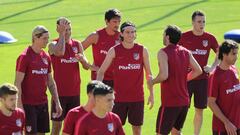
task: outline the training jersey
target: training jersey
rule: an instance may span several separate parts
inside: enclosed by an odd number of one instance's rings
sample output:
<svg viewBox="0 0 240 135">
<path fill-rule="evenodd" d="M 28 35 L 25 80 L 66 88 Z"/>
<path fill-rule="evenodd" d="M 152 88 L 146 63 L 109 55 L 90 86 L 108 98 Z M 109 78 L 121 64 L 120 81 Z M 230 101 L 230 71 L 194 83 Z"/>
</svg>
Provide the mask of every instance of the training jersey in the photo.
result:
<svg viewBox="0 0 240 135">
<path fill-rule="evenodd" d="M 80 94 L 80 82 L 81 82 L 80 78 L 79 61 L 75 58 L 75 54 L 79 53 L 80 51 L 79 45 L 79 41 L 72 39 L 67 43 L 65 45 L 65 52 L 63 56 L 59 56 L 51 55 L 52 65 L 53 65 L 54 77 L 58 90 L 58 95 L 61 96 L 79 96 Z M 55 40 L 58 41 L 58 40 L 59 39 Z"/>
<path fill-rule="evenodd" d="M 120 33 L 118 32 L 117 32 L 113 35 L 108 35 L 105 28 L 104 28 L 97 31 L 96 32 L 98 35 L 98 39 L 97 43 L 92 45 L 92 51 L 94 63 L 96 66 L 101 67 L 102 64 L 104 60 L 109 49 L 115 45 L 120 43 L 120 41 L 119 37 Z M 113 69 L 111 65 L 107 70 L 104 75 L 104 79 L 102 80 L 113 80 L 113 75 L 112 71 Z M 94 71 L 92 71 L 91 78 L 92 76 L 92 80 L 96 80 L 96 72 Z"/>
<path fill-rule="evenodd" d="M 22 97 L 18 98 L 22 98 L 22 102 L 23 104 L 36 105 L 47 103 L 47 97 L 46 93 L 47 87 L 48 75 L 51 71 L 51 63 L 49 55 L 44 52 L 43 50 L 39 53 L 35 53 L 32 48 L 33 47 L 29 47 L 25 49 L 19 57 L 18 57 L 16 65 L 16 71 L 20 72 L 25 73 L 24 79 L 23 80 L 21 84 L 22 92 Z"/>
<path fill-rule="evenodd" d="M 187 87 L 187 79 L 188 69 L 190 62 L 190 57 L 189 53 L 190 53 L 187 49 L 181 46 L 171 44 L 162 49 L 166 54 L 167 55 L 168 65 L 168 76 L 167 80 L 163 81 L 161 84 L 161 102 L 163 107 L 171 107 L 184 106 L 189 105 L 189 97 Z"/>
<path fill-rule="evenodd" d="M 10 116 L 5 116 L 1 111 L 0 109 L 0 135 L 21 135 L 23 134 L 23 130 L 25 125 L 25 115 L 23 110 L 19 108 L 16 108 L 12 113 L 12 115 Z"/>
<path fill-rule="evenodd" d="M 115 102 L 131 102 L 144 101 L 143 79 L 144 72 L 143 71 L 143 65 L 144 67 L 143 58 L 143 46 L 136 43 L 135 43 L 133 47 L 130 49 L 125 48 L 122 44 L 116 45 L 114 48 L 115 53 L 115 57 L 113 60 L 114 83 L 115 97 Z"/>
<path fill-rule="evenodd" d="M 78 121 L 75 129 L 77 129 L 75 133 L 74 131 L 74 135 L 125 135 L 124 130 L 123 130 L 120 118 L 115 114 L 111 112 L 108 112 L 105 117 L 106 118 L 100 118 L 96 116 L 93 112 L 90 112 L 80 119 Z"/>
<path fill-rule="evenodd" d="M 77 106 L 79 107 L 76 107 L 70 110 L 67 114 L 66 119 L 65 117 L 64 123 L 63 132 L 68 134 L 72 135 L 74 134 L 75 126 L 76 126 L 77 120 L 84 116 L 86 113 L 87 115 L 87 111 L 85 110 L 84 109 L 82 106 Z"/>
<path fill-rule="evenodd" d="M 203 71 L 203 72 L 201 75 L 194 79 L 193 80 L 207 79 L 208 77 L 208 75 L 205 71 L 204 73 L 203 67 L 207 65 L 210 51 L 211 49 L 216 53 L 218 46 L 219 48 L 218 43 L 216 39 L 212 34 L 205 32 L 204 31 L 203 35 L 199 36 L 194 35 L 192 31 L 188 31 L 184 33 L 183 33 L 180 40 L 178 44 L 181 45 L 189 50 L 190 50 L 193 55 L 193 56 L 201 67 Z"/>
<path fill-rule="evenodd" d="M 224 70 L 222 69 L 218 66 L 214 72 L 210 75 L 209 86 L 209 97 L 215 97 L 216 99 L 216 103 L 225 116 L 238 128 L 236 129 L 240 129 L 240 102 L 240 87 L 238 74 L 235 66 L 231 66 L 229 70 Z M 224 124 L 224 123 L 213 114 L 212 127 L 214 131 L 226 131 Z"/>
</svg>

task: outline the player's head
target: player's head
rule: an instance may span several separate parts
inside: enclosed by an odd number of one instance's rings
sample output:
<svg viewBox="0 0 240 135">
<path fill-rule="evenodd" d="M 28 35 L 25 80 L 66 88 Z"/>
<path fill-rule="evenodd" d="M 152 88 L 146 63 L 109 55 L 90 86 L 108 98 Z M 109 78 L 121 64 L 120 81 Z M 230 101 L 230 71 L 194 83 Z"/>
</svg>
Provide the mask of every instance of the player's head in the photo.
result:
<svg viewBox="0 0 240 135">
<path fill-rule="evenodd" d="M 166 29 L 164 30 L 163 39 L 163 44 L 167 46 L 167 45 L 172 44 L 176 45 L 179 41 L 181 37 L 182 33 L 179 27 L 175 25 L 168 25 Z"/>
<path fill-rule="evenodd" d="M 112 111 L 112 110 L 114 103 L 114 98 L 115 100 L 113 89 L 110 87 L 104 84 L 99 84 L 95 86 L 93 93 L 95 101 L 95 106 L 99 108 L 103 111 L 108 112 Z"/>
<path fill-rule="evenodd" d="M 120 37 L 122 41 L 131 43 L 134 42 L 135 38 L 136 40 L 136 28 L 135 24 L 131 23 L 133 22 L 128 21 L 126 22 L 125 22 L 121 25 L 120 29 L 121 35 L 120 33 Z"/>
<path fill-rule="evenodd" d="M 91 81 L 87 84 L 87 93 L 90 97 L 91 96 L 93 95 L 93 91 L 96 86 L 100 84 L 103 84 L 101 81 L 93 80 Z"/>
<path fill-rule="evenodd" d="M 65 24 L 67 28 L 66 27 L 65 37 L 67 41 L 71 38 L 71 22 L 68 18 L 64 17 L 60 17 L 59 19 L 58 17 L 56 24 L 57 22 L 57 31 L 59 31 L 60 24 Z"/>
<path fill-rule="evenodd" d="M 32 42 L 37 45 L 39 45 L 39 47 L 44 48 L 45 48 L 48 43 L 49 37 L 49 33 L 47 28 L 43 26 L 39 25 L 35 27 L 32 32 Z"/>
<path fill-rule="evenodd" d="M 108 28 L 114 31 L 118 31 L 119 26 L 121 21 L 121 14 L 119 10 L 117 9 L 110 9 L 106 11 L 105 14 L 105 21 Z"/>
<path fill-rule="evenodd" d="M 235 41 L 231 40 L 225 40 L 221 45 L 219 48 L 219 52 L 218 57 L 221 61 L 225 61 L 228 65 L 234 65 L 237 59 L 238 55 L 238 45 Z"/>
<path fill-rule="evenodd" d="M 17 89 L 14 85 L 7 83 L 6 83 L 1 86 L 0 87 L 0 102 L 1 102 L 3 107 L 7 109 L 9 111 L 14 111 L 16 109 L 17 101 L 17 94 L 18 90 Z"/>
<path fill-rule="evenodd" d="M 198 32 L 203 32 L 204 31 L 206 18 L 204 13 L 203 12 L 198 10 L 198 11 L 193 12 L 192 17 L 192 21 L 193 29 Z"/>
</svg>

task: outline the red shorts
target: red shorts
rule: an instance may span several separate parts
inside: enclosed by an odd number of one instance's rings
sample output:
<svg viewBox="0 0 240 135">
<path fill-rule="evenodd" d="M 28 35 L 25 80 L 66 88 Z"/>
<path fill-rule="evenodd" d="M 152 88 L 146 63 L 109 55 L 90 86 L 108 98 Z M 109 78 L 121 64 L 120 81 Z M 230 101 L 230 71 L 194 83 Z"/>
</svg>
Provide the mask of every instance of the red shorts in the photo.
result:
<svg viewBox="0 0 240 135">
<path fill-rule="evenodd" d="M 188 106 L 176 107 L 162 107 L 162 105 L 159 109 L 158 115 L 156 123 L 156 132 L 161 134 L 164 135 L 168 135 L 172 129 L 173 128 L 174 128 L 180 131 L 182 128 L 184 124 L 187 114 L 188 110 Z"/>
<path fill-rule="evenodd" d="M 25 128 L 27 133 L 33 134 L 40 133 L 45 133 L 49 132 L 49 118 L 48 105 L 46 102 L 45 104 L 35 105 L 33 105 L 23 104 L 24 109 L 26 117 L 26 126 Z"/>
<path fill-rule="evenodd" d="M 190 100 L 191 102 L 191 98 L 193 94 L 194 96 L 194 104 L 195 108 L 204 109 L 207 107 L 207 96 L 208 84 L 208 80 L 206 79 L 202 79 L 200 80 L 193 80 L 188 82 L 188 87 Z"/>
<path fill-rule="evenodd" d="M 115 102 L 115 104 L 113 108 L 113 111 L 111 111 L 115 113 L 120 117 L 122 124 L 123 125 L 124 125 L 126 121 L 127 116 L 128 118 L 128 120 L 131 125 L 137 126 L 141 126 L 143 124 L 144 112 L 144 101 L 139 101 L 141 102 Z"/>
<path fill-rule="evenodd" d="M 78 96 L 62 96 L 60 97 L 59 98 L 60 102 L 62 109 L 63 109 L 62 114 L 61 116 L 57 118 L 53 118 L 51 114 L 51 120 L 56 121 L 63 121 L 67 114 L 70 109 L 71 111 L 71 109 L 80 105 L 80 97 Z M 55 111 L 56 113 L 55 106 L 55 102 L 52 101 L 51 113 L 52 115 Z"/>
</svg>

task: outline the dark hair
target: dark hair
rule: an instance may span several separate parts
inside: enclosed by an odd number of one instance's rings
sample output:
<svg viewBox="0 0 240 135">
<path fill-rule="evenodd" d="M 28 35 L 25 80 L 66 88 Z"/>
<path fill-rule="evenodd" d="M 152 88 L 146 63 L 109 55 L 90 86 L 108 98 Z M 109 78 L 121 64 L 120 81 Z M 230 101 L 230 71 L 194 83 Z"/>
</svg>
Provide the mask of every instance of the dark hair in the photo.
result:
<svg viewBox="0 0 240 135">
<path fill-rule="evenodd" d="M 125 29 L 125 27 L 131 26 L 135 28 L 136 28 L 135 24 L 129 21 L 127 21 L 123 23 L 122 24 L 120 27 L 120 32 L 123 33 Z M 121 36 L 120 37 L 120 38 L 123 42 L 123 37 Z"/>
<path fill-rule="evenodd" d="M 16 87 L 13 85 L 9 83 L 7 83 L 3 84 L 0 88 L 0 97 L 3 97 L 9 95 L 13 95 L 17 94 L 18 91 Z"/>
<path fill-rule="evenodd" d="M 192 15 L 192 21 L 194 21 L 195 17 L 198 16 L 205 16 L 204 12 L 203 12 L 199 10 L 195 11 L 194 11 Z"/>
<path fill-rule="evenodd" d="M 223 54 L 227 54 L 228 55 L 229 54 L 231 50 L 238 49 L 238 45 L 237 42 L 236 42 L 232 40 L 225 40 L 221 45 L 219 48 L 219 50 L 218 59 L 223 60 Z"/>
<path fill-rule="evenodd" d="M 95 96 L 100 95 L 105 96 L 105 95 L 113 93 L 113 89 L 110 87 L 102 83 L 97 85 L 96 85 L 94 89 L 93 90 L 93 95 Z"/>
<path fill-rule="evenodd" d="M 110 9 L 106 11 L 105 14 L 105 20 L 109 21 L 108 22 L 112 19 L 118 17 L 116 18 L 121 18 L 121 14 L 119 10 L 117 9 Z"/>
<path fill-rule="evenodd" d="M 102 84 L 102 82 L 95 80 L 90 81 L 87 85 L 87 93 L 92 93 L 94 89 L 97 85 Z"/>
<path fill-rule="evenodd" d="M 165 28 L 165 32 L 166 36 L 169 36 L 169 39 L 170 43 L 175 44 L 177 44 L 179 41 L 181 37 L 182 33 L 179 27 L 175 25 L 168 25 L 166 29 Z"/>
</svg>

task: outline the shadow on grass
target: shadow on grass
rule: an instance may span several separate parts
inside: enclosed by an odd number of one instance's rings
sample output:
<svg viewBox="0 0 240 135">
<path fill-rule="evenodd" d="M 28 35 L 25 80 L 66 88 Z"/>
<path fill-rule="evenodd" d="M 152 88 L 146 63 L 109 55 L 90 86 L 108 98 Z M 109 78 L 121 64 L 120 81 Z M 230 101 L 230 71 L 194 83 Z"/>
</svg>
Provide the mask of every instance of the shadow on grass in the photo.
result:
<svg viewBox="0 0 240 135">
<path fill-rule="evenodd" d="M 155 19 L 142 24 L 138 26 L 137 25 L 137 29 L 141 29 L 154 23 L 158 22 L 167 18 L 185 9 L 196 5 L 199 4 L 204 3 L 202 2 L 206 2 L 209 0 L 200 0 L 202 1 L 193 2 L 189 4 L 185 5 L 170 12 L 160 17 Z"/>
<path fill-rule="evenodd" d="M 153 5 L 140 7 L 136 7 L 127 9 L 122 9 L 121 12 L 129 12 L 139 10 L 143 10 L 147 9 L 156 8 L 164 6 L 170 6 L 183 5 L 187 4 L 190 5 L 194 4 L 191 2 L 176 2 L 178 3 L 163 4 Z M 14 21 L 10 22 L 2 23 L 0 25 L 5 24 L 12 24 L 19 23 L 32 22 L 39 21 L 50 20 L 54 20 L 60 16 L 52 16 L 54 17 L 49 17 L 34 19 L 30 19 L 24 20 Z M 85 13 L 73 15 L 66 16 L 66 17 L 73 18 L 88 16 L 103 15 L 104 15 L 104 10 L 103 12 L 87 13 Z M 163 19 L 166 18 L 165 16 Z"/>
<path fill-rule="evenodd" d="M 220 24 L 229 23 L 240 22 L 240 19 L 236 19 L 232 20 L 223 20 L 219 21 L 207 22 L 206 25 L 216 25 Z M 167 27 L 165 26 L 161 26 L 163 27 L 158 27 L 146 29 L 139 30 L 138 32 L 147 32 L 152 31 L 163 30 L 163 29 Z M 190 24 L 184 25 L 177 25 L 181 28 L 192 27 L 191 22 L 188 23 Z"/>
<path fill-rule="evenodd" d="M 1 7 L 3 5 L 9 5 L 20 4 L 32 2 L 35 2 L 37 0 L 20 0 L 22 1 L 18 0 L 20 1 L 12 1 L 8 2 L 10 1 L 6 2 L 1 2 L 3 3 L 0 2 Z M 44 0 L 40 0 L 42 1 Z M 46 1 L 47 0 L 45 0 L 45 1 Z"/>
<path fill-rule="evenodd" d="M 47 7 L 55 4 L 63 0 L 56 0 L 51 2 L 50 2 L 37 7 L 36 7 L 22 11 L 9 15 L 2 18 L 0 18 L 0 22 L 6 20 L 20 15 L 25 13 L 32 12 L 32 11 Z"/>
</svg>

